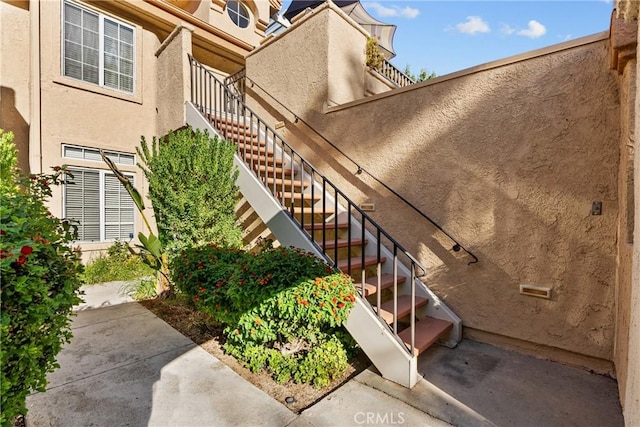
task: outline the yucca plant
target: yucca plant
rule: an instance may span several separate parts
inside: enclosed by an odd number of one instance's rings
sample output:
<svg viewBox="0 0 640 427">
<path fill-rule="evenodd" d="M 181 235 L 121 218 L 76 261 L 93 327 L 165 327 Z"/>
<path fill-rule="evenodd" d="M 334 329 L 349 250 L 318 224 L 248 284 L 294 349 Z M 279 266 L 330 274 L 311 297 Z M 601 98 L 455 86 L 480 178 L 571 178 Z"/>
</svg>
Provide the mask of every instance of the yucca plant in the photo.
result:
<svg viewBox="0 0 640 427">
<path fill-rule="evenodd" d="M 103 150 L 100 150 L 101 157 L 124 187 L 129 194 L 140 213 L 146 226 L 149 231 L 149 235 L 139 232 L 137 237 L 141 244 L 135 246 L 139 248 L 141 252 L 135 252 L 134 248 L 128 247 L 132 253 L 140 256 L 144 262 L 157 272 L 158 286 L 158 294 L 166 296 L 173 293 L 173 287 L 170 279 L 169 262 L 167 254 L 159 238 L 152 232 L 152 228 L 144 212 L 145 206 L 142 197 L 138 191 L 129 180 L 105 154 Z"/>
</svg>

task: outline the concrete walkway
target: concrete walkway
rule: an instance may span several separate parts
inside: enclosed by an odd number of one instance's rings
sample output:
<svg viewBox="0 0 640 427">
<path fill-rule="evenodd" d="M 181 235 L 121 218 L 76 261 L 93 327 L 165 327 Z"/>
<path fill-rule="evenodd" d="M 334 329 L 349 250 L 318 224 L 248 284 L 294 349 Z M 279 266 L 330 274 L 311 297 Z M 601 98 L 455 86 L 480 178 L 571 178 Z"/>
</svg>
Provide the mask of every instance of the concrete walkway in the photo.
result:
<svg viewBox="0 0 640 427">
<path fill-rule="evenodd" d="M 311 408 L 298 415 L 248 382 L 221 362 L 137 303 L 111 304 L 116 299 L 112 292 L 120 288 L 120 283 L 86 289 L 85 304 L 80 305 L 72 326 L 73 340 L 57 357 L 61 367 L 49 376 L 48 392 L 32 394 L 27 400 L 27 427 L 50 426 L 68 427 L 93 426 L 316 426 L 360 426 L 374 419 L 377 424 L 399 424 L 410 426 L 425 426 L 444 427 L 448 425 L 395 398 L 355 381 L 348 383 Z"/>
<path fill-rule="evenodd" d="M 246 381 L 221 362 L 137 303 L 114 304 L 113 291 L 122 285 L 110 284 L 103 287 L 89 288 L 73 324 L 74 339 L 57 357 L 61 368 L 50 375 L 48 392 L 32 394 L 27 401 L 27 426 L 168 426 L 357 426 L 368 425 L 445 427 L 450 424 L 462 426 L 488 425 L 523 426 L 623 426 L 614 380 L 561 365 L 536 359 L 482 344 L 466 341 L 453 350 L 439 347 L 429 350 L 420 360 L 420 370 L 429 373 L 428 380 L 421 380 L 414 389 L 408 390 L 383 379 L 370 370 L 364 372 L 299 415 Z"/>
</svg>

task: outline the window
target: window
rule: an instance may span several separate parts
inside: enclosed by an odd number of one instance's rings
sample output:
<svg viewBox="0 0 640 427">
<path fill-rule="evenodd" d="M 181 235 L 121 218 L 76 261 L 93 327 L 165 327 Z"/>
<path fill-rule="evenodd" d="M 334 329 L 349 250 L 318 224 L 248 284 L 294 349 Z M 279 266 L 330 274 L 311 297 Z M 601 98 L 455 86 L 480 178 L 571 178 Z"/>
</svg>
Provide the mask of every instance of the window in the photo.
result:
<svg viewBox="0 0 640 427">
<path fill-rule="evenodd" d="M 134 233 L 135 207 L 134 202 L 114 174 L 101 170 L 75 169 L 69 168 L 74 178 L 64 186 L 64 217 L 78 222 L 78 241 L 93 242 L 108 241 L 116 239 L 129 239 L 130 235 Z M 133 175 L 125 173 L 130 178 L 133 182 Z"/>
<path fill-rule="evenodd" d="M 99 149 L 75 146 L 67 145 L 63 145 L 63 156 L 69 158 L 103 162 L 99 150 Z M 105 155 L 112 161 L 117 164 L 130 165 L 135 165 L 135 155 L 126 153 L 104 150 Z"/>
<path fill-rule="evenodd" d="M 241 3 L 237 1 L 229 0 L 227 3 L 227 12 L 234 24 L 241 28 L 247 28 L 249 25 L 250 19 L 248 11 L 246 7 Z"/>
<path fill-rule="evenodd" d="M 77 5 L 71 2 L 64 1 L 63 56 L 63 75 L 69 77 L 102 86 L 130 93 L 134 92 L 134 29 L 108 17 Z"/>
</svg>

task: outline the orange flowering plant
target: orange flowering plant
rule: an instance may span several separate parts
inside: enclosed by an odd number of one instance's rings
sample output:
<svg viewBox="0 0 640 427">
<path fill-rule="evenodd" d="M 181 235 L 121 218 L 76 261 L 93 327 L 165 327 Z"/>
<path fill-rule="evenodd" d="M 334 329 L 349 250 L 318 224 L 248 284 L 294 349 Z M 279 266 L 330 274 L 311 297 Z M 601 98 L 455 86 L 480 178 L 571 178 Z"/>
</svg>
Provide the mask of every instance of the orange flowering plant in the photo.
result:
<svg viewBox="0 0 640 427">
<path fill-rule="evenodd" d="M 257 253 L 208 246 L 199 248 L 187 249 L 173 261 L 172 270 L 177 287 L 187 295 L 199 309 L 210 314 L 226 324 L 225 333 L 226 339 L 225 350 L 254 370 L 267 369 L 276 380 L 312 383 L 319 387 L 326 385 L 346 369 L 349 352 L 354 349 L 354 343 L 342 328 L 356 300 L 356 291 L 350 277 L 340 273 L 310 253 L 294 248 L 276 248 L 266 247 Z"/>
</svg>

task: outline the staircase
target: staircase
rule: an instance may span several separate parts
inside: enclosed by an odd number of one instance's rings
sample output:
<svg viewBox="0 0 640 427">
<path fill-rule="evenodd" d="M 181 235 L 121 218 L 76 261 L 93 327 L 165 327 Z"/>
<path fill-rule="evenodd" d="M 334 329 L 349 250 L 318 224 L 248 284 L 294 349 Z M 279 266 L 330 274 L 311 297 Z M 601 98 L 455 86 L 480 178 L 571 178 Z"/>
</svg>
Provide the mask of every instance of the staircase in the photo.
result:
<svg viewBox="0 0 640 427">
<path fill-rule="evenodd" d="M 384 377 L 410 388 L 417 382 L 417 356 L 438 341 L 454 347 L 461 339 L 461 320 L 447 307 L 419 279 L 427 272 L 409 253 L 330 181 L 303 158 L 247 107 L 241 99 L 230 91 L 196 60 L 190 57 L 192 100 L 186 104 L 187 122 L 194 128 L 205 129 L 237 144 L 235 163 L 240 172 L 238 182 L 242 195 L 282 245 L 299 247 L 312 252 L 351 276 L 359 292 L 359 296 L 345 327 Z"/>
</svg>

